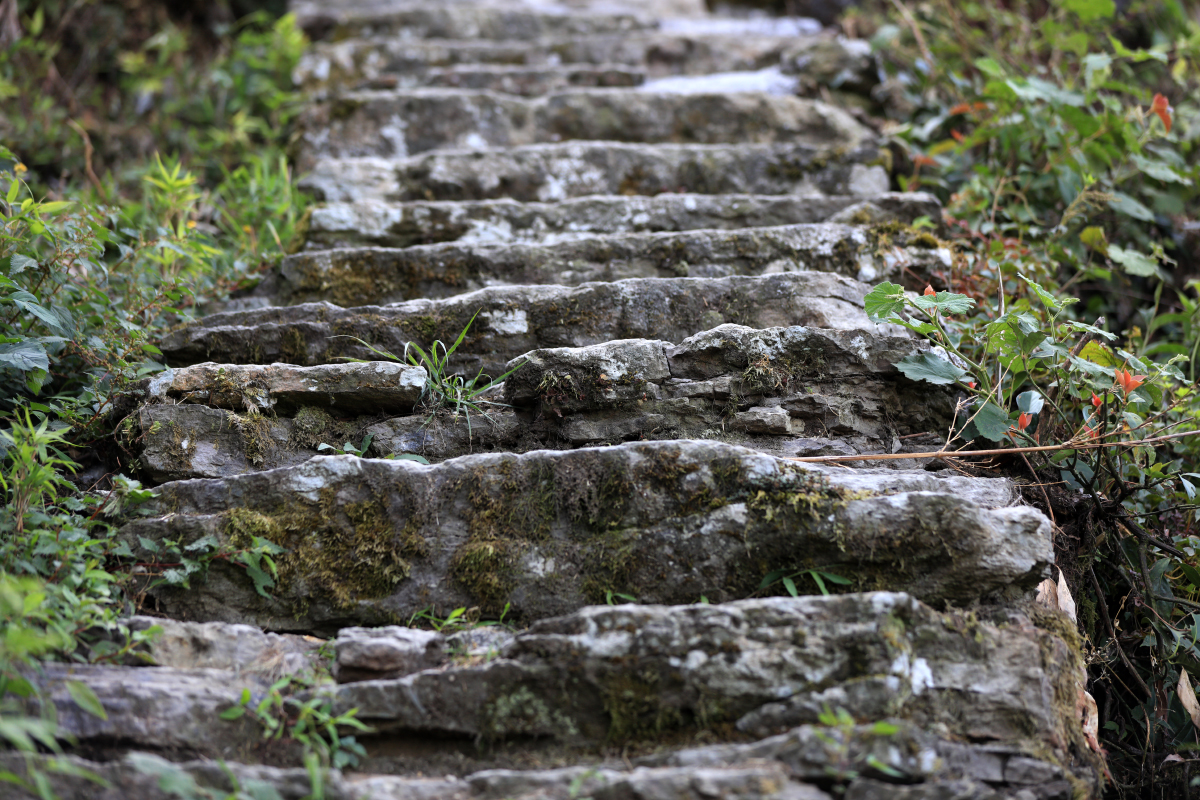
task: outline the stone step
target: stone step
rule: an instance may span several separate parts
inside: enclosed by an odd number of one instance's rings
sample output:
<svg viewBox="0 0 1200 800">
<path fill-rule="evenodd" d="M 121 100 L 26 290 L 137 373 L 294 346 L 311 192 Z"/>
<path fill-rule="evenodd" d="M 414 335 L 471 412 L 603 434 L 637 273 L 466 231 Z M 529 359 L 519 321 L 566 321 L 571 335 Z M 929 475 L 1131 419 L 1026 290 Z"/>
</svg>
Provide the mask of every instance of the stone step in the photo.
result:
<svg viewBox="0 0 1200 800">
<path fill-rule="evenodd" d="M 885 193 L 868 200 L 855 196 L 810 196 L 661 194 L 656 196 L 593 196 L 552 203 L 523 203 L 511 200 L 453 202 L 439 201 L 330 203 L 312 210 L 306 248 L 319 249 L 370 246 L 397 247 L 455 241 L 461 243 L 554 243 L 593 234 L 645 232 L 675 232 L 699 229 L 721 230 L 825 222 L 864 224 L 899 222 L 909 225 L 923 216 L 940 225 L 941 208 L 935 196 L 921 192 Z"/>
<path fill-rule="evenodd" d="M 300 186 L 326 202 L 374 200 L 447 200 L 454 201 L 510 198 L 514 200 L 552 202 L 592 195 L 657 195 L 663 193 L 796 195 L 853 195 L 868 200 L 888 190 L 888 173 L 878 164 L 881 152 L 873 143 L 853 151 L 842 147 L 815 148 L 799 144 L 690 145 L 572 142 L 560 144 L 534 145 L 504 149 L 437 152 L 400 160 L 378 158 L 320 159 L 300 182 Z"/>
<path fill-rule="evenodd" d="M 369 359 L 376 356 L 353 340 L 360 339 L 399 355 L 409 340 L 428 348 L 436 339 L 452 344 L 478 312 L 465 340 L 449 364 L 452 371 L 500 376 L 507 361 L 530 350 L 552 347 L 576 347 L 629 338 L 652 338 L 675 342 L 728 321 L 759 328 L 793 325 L 886 332 L 868 321 L 862 307 L 868 286 L 831 273 L 794 272 L 751 277 L 636 279 L 577 286 L 498 286 L 439 300 L 419 299 L 388 306 L 341 308 L 325 302 L 212 314 L 166 334 L 158 343 L 168 363 L 179 367 L 206 361 L 258 364 L 280 361 L 300 365 L 332 363 L 346 357 Z"/>
<path fill-rule="evenodd" d="M 907 381 L 892 364 L 927 347 L 907 338 L 875 333 L 794 327 L 757 330 L 729 323 L 686 339 L 680 345 L 643 339 L 619 340 L 586 347 L 534 350 L 507 364 L 503 399 L 512 412 L 497 404 L 500 395 L 486 395 L 464 414 L 416 405 L 425 370 L 411 368 L 412 382 L 399 391 L 408 407 L 388 420 L 388 403 L 371 400 L 397 364 L 354 364 L 357 373 L 369 376 L 357 397 L 334 392 L 275 396 L 257 375 L 270 372 L 284 385 L 293 373 L 344 372 L 344 366 L 298 368 L 280 364 L 263 367 L 205 364 L 168 372 L 151 383 L 150 401 L 139 410 L 142 467 L 154 481 L 224 477 L 303 463 L 324 443 L 338 450 L 347 440 L 356 447 L 369 434 L 374 456 L 413 453 L 436 461 L 476 452 L 571 448 L 646 439 L 705 438 L 732 442 L 779 455 L 898 452 L 901 438 L 947 430 L 954 411 L 952 392 Z M 234 411 L 284 408 L 299 402 L 308 404 L 292 416 L 241 415 Z M 352 420 L 355 413 L 375 415 Z"/>
<path fill-rule="evenodd" d="M 716 605 L 630 605 L 589 607 L 512 634 L 488 657 L 456 655 L 410 664 L 406 675 L 317 688 L 340 711 L 353 708 L 376 732 L 358 735 L 369 757 L 355 776 L 329 775 L 325 796 L 339 798 L 570 798 L 582 790 L 599 797 L 828 799 L 816 786 L 855 798 L 964 798 L 1096 796 L 1099 768 L 1084 743 L 1074 705 L 1075 681 L 1083 663 L 1078 634 L 1047 612 L 939 612 L 903 593 L 876 592 L 833 597 L 763 598 Z M 218 670 L 50 665 L 36 680 L 50 695 L 63 728 L 92 754 L 119 743 L 178 757 L 261 759 L 268 753 L 248 716 L 226 723 L 216 713 L 235 704 L 244 686 L 258 698 L 265 686 L 253 676 Z M 139 754 L 88 766 L 137 797 L 159 798 L 146 774 L 177 768 L 203 785 L 229 791 L 230 779 L 271 784 L 286 797 L 300 800 L 309 789 L 303 770 L 191 762 L 171 765 L 159 756 Z M 340 633 L 336 645 L 372 642 L 366 661 L 378 662 L 423 640 L 443 651 L 453 637 L 402 628 Z M 103 722 L 80 711 L 65 687 L 69 678 L 91 687 L 110 718 Z M 71 777 L 57 777 L 60 797 L 116 797 L 69 790 Z M 846 721 L 833 728 L 827 715 L 833 706 Z M 620 745 L 623 758 L 604 757 Z M 142 781 L 149 793 L 132 792 Z"/>
<path fill-rule="evenodd" d="M 816 100 L 760 93 L 681 94 L 611 89 L 580 89 L 531 98 L 458 88 L 355 92 L 310 107 L 301 118 L 298 168 L 307 172 L 319 158 L 372 157 L 402 158 L 435 149 L 507 147 L 572 140 L 599 140 L 638 143 L 723 144 L 740 143 L 798 143 L 818 147 L 843 147 L 851 151 L 873 140 L 875 135 L 843 110 Z"/>
<path fill-rule="evenodd" d="M 720 277 L 802 271 L 831 272 L 871 283 L 906 268 L 918 274 L 950 266 L 950 252 L 934 237 L 897 226 L 868 227 L 821 223 L 732 230 L 594 236 L 550 245 L 496 245 L 451 243 L 400 248 L 354 248 L 304 252 L 286 257 L 252 294 L 274 305 L 286 305 L 324 300 L 344 306 L 390 303 L 419 298 L 443 298 L 491 286 L 552 284 L 574 286 L 587 282 L 658 277 Z"/>
<path fill-rule="evenodd" d="M 516 66 L 496 65 L 462 65 L 400 74 L 386 73 L 370 79 L 365 79 L 352 88 L 359 90 L 381 90 L 431 88 L 450 88 L 482 90 L 529 97 L 534 97 L 575 88 L 600 88 L 637 87 L 645 82 L 644 70 L 623 65 Z"/>
<path fill-rule="evenodd" d="M 399 39 L 385 36 L 315 44 L 301 57 L 293 76 L 302 89 L 316 96 L 393 76 L 400 80 L 411 78 L 419 80 L 435 69 L 457 66 L 514 66 L 537 67 L 618 65 L 639 70 L 652 77 L 756 70 L 780 65 L 784 56 L 805 40 L 792 36 L 752 32 L 744 34 L 649 32 L 617 35 L 564 38 L 536 43 L 525 41 Z"/>
<path fill-rule="evenodd" d="M 424 39 L 486 39 L 534 42 L 549 37 L 614 34 L 623 34 L 658 27 L 651 16 L 627 12 L 603 13 L 548 7 L 539 8 L 490 2 L 469 2 L 417 3 L 409 1 L 387 3 L 356 9 L 340 4 L 313 4 L 298 15 L 298 22 L 313 39 L 338 41 L 358 37 L 384 36 L 399 40 Z"/>
<path fill-rule="evenodd" d="M 279 583 L 270 599 L 257 594 L 242 568 L 229 561 L 213 560 L 205 578 L 186 589 L 161 586 L 150 590 L 161 613 L 180 619 L 252 623 L 272 630 L 330 632 L 346 625 L 392 624 L 426 609 L 480 608 L 482 613 L 529 621 L 566 613 L 619 592 L 649 603 L 694 603 L 702 594 L 716 603 L 753 595 L 769 571 L 819 569 L 845 576 L 854 588 L 902 588 L 927 601 L 965 605 L 990 596 L 1014 596 L 1039 581 L 1052 557 L 1049 521 L 1031 507 L 984 509 L 958 492 L 912 491 L 888 495 L 872 495 L 858 478 L 853 492 L 838 487 L 839 477 L 720 442 L 684 440 L 558 451 L 466 456 L 431 466 L 349 456 L 316 457 L 299 466 L 220 479 L 177 481 L 160 486 L 146 511 L 164 515 L 131 521 L 119 533 L 141 559 L 154 563 L 143 541 L 191 543 L 209 535 L 225 546 L 242 547 L 258 536 L 289 549 L 277 558 Z"/>
</svg>

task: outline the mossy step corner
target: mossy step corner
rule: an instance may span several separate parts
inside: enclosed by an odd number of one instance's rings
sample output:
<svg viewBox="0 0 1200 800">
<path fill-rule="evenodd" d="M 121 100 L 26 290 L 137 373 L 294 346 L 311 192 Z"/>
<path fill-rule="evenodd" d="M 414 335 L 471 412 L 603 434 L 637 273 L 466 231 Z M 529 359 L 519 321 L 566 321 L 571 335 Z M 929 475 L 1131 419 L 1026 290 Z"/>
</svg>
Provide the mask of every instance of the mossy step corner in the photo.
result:
<svg viewBox="0 0 1200 800">
<path fill-rule="evenodd" d="M 279 559 L 279 585 L 270 599 L 257 595 L 244 571 L 228 562 L 212 562 L 206 581 L 189 589 L 161 587 L 152 591 L 160 610 L 174 618 L 245 622 L 276 630 L 327 631 L 348 625 L 394 624 L 426 608 L 476 607 L 493 616 L 508 608 L 511 619 L 527 621 L 562 614 L 620 592 L 650 603 L 692 603 L 702 595 L 717 602 L 752 595 L 771 570 L 825 569 L 846 576 L 856 588 L 902 588 L 925 600 L 968 604 L 986 596 L 1016 596 L 1040 579 L 1052 560 L 1048 520 L 1033 508 L 983 508 L 957 494 L 919 491 L 873 496 L 861 484 L 843 491 L 836 473 L 827 474 L 739 447 L 708 441 L 676 441 L 508 455 L 469 455 L 432 466 L 347 456 L 317 457 L 299 466 L 221 479 L 180 481 L 161 485 L 148 513 L 161 515 L 128 523 L 120 534 L 137 551 L 143 538 L 189 543 L 207 535 L 234 546 L 258 536 L 289 548 Z M 881 484 L 896 489 L 895 477 Z"/>
<path fill-rule="evenodd" d="M 327 202 L 374 200 L 398 201 L 429 200 L 461 201 L 508 198 L 520 201 L 552 202 L 592 195 L 657 195 L 663 193 L 799 195 L 852 195 L 869 199 L 888 190 L 888 174 L 879 161 L 885 158 L 875 141 L 853 150 L 840 143 L 827 147 L 792 144 L 697 145 L 580 141 L 495 149 L 470 149 L 433 152 L 407 158 L 321 158 L 308 168 L 298 185 Z"/>
<path fill-rule="evenodd" d="M 384 202 L 329 203 L 313 209 L 305 249 L 312 250 L 367 246 L 398 247 L 449 242 L 480 244 L 535 243 L 550 244 L 597 234 L 672 232 L 701 229 L 724 230 L 826 222 L 853 224 L 913 223 L 923 218 L 940 227 L 941 207 L 934 195 L 922 192 L 886 192 L 866 200 L 858 196 L 797 196 L 664 194 L 653 196 L 593 196 L 552 203 L 523 203 L 511 200 Z"/>
</svg>

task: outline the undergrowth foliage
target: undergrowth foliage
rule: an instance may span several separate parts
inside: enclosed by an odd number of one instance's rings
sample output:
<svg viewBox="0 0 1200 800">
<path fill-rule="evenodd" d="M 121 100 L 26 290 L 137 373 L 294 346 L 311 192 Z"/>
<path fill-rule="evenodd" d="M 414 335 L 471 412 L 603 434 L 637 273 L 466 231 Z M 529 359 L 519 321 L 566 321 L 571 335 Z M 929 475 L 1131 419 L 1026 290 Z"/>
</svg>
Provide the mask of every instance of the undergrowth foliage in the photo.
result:
<svg viewBox="0 0 1200 800">
<path fill-rule="evenodd" d="M 1182 797 L 1191 772 L 1200 723 L 1190 676 L 1200 675 L 1200 539 L 1196 527 L 1199 437 L 1196 373 L 1200 240 L 1194 234 L 1200 189 L 1200 26 L 1189 4 L 1130 2 L 1119 11 L 1112 0 L 969 4 L 932 0 L 905 6 L 875 28 L 874 43 L 890 95 L 888 131 L 900 189 L 934 191 L 946 205 L 948 268 L 877 285 L 866 299 L 871 319 L 904 326 L 930 341 L 934 349 L 896 365 L 910 378 L 957 388 L 962 399 L 947 449 L 1008 449 L 1005 470 L 1030 484 L 1024 495 L 1053 516 L 1056 556 L 1080 605 L 1080 627 L 1088 647 L 1090 687 L 1101 708 L 1101 740 L 1114 776 L 1113 791 L 1122 796 Z"/>
</svg>

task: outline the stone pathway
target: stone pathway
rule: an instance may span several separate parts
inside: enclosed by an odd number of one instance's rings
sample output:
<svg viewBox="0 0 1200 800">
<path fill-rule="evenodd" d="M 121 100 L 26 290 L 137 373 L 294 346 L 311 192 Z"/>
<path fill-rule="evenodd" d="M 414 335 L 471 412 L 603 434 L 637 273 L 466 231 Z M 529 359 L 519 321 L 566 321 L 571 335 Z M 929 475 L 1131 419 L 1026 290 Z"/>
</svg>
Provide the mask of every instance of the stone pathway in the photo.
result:
<svg viewBox="0 0 1200 800">
<path fill-rule="evenodd" d="M 1006 481 L 929 470 L 911 458 L 880 469 L 800 465 L 788 456 L 919 451 L 937 447 L 953 413 L 953 392 L 906 380 L 891 364 L 927 348 L 898 329 L 870 325 L 861 306 L 869 282 L 946 265 L 950 254 L 913 221 L 941 218 L 933 196 L 890 193 L 880 138 L 852 114 L 874 82 L 868 51 L 803 21 L 711 17 L 698 0 L 566 0 L 553 7 L 515 0 L 297 2 L 300 19 L 317 39 L 297 72 L 313 99 L 299 144 L 308 187 L 325 202 L 313 212 L 307 245 L 250 294 L 165 338 L 162 348 L 173 369 L 151 381 L 138 416 L 145 477 L 159 485 L 150 513 L 121 531 L 134 552 L 166 542 L 280 543 L 278 584 L 264 597 L 240 566 L 219 560 L 188 589 L 154 589 L 148 603 L 167 632 L 149 651 L 157 666 L 50 666 L 42 679 L 64 725 L 114 790 L 56 777 L 63 797 L 168 797 L 144 766 L 170 758 L 204 787 L 269 784 L 285 799 L 309 794 L 305 771 L 260 765 L 295 762 L 296 751 L 267 745 L 251 719 L 220 720 L 246 687 L 256 703 L 278 676 L 332 666 L 335 681 L 315 690 L 374 727 L 358 770 L 330 776 L 326 798 L 785 798 L 789 800 L 1097 797 L 1099 761 L 1086 744 L 1078 716 L 1080 640 L 1065 617 L 1032 604 L 1032 587 L 1051 572 L 1050 523 Z M 489 396 L 488 416 L 430 411 L 424 369 L 382 360 L 363 344 L 401 354 L 406 343 L 454 342 L 470 323 L 450 370 L 512 375 Z M 424 613 L 444 617 L 454 609 L 509 625 L 440 632 L 402 627 Z M 102 721 L 73 704 L 66 680 L 88 683 L 109 712 Z M 760 583 L 781 570 L 805 597 Z M 372 458 L 318 453 L 350 442 Z"/>
</svg>

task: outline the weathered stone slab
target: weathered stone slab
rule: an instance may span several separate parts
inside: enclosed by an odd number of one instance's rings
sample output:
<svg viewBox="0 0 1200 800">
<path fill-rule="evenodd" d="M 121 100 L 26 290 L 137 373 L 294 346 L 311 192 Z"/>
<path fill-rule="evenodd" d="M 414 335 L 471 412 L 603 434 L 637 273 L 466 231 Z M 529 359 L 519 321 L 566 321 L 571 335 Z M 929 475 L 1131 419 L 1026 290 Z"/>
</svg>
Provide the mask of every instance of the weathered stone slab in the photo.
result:
<svg viewBox="0 0 1200 800">
<path fill-rule="evenodd" d="M 812 716 L 838 691 L 857 699 L 844 708 L 854 720 L 904 720 L 892 739 L 857 727 L 832 741 L 808 727 L 753 744 L 713 746 L 651 756 L 642 763 L 698 770 L 759 759 L 785 763 L 794 779 L 820 780 L 837 750 L 851 763 L 867 763 L 870 753 L 915 784 L 950 772 L 930 731 L 949 742 L 987 742 L 986 746 L 950 745 L 977 758 L 954 757 L 955 766 L 980 767 L 990 759 L 1002 765 L 1024 752 L 1041 755 L 1041 779 L 1071 793 L 1063 765 L 1072 765 L 1082 789 L 1097 787 L 1094 762 L 1076 762 L 1070 750 L 1087 753 L 1074 711 L 1074 672 L 1082 662 L 1077 637 L 1040 628 L 1015 611 L 997 625 L 963 613 L 939 613 L 904 594 L 883 592 L 833 597 L 769 598 L 718 605 L 589 607 L 571 615 L 543 621 L 516 637 L 499 659 L 483 664 L 422 672 L 394 680 L 347 684 L 327 689 L 339 708 L 356 707 L 386 734 L 412 733 L 472 736 L 495 742 L 550 736 L 560 741 L 621 742 L 644 740 L 731 723 L 739 727 L 782 702 L 794 708 L 813 705 Z M 1003 773 L 990 777 L 1004 786 Z"/>
<path fill-rule="evenodd" d="M 555 452 L 465 456 L 433 466 L 349 457 L 318 457 L 296 467 L 223 479 L 182 481 L 162 485 L 152 508 L 166 516 L 130 522 L 121 533 L 137 549 L 140 536 L 189 542 L 207 534 L 234 543 L 254 534 L 289 548 L 280 558 L 279 588 L 271 599 L 258 596 L 238 566 L 214 561 L 206 580 L 188 590 L 155 589 L 161 610 L 177 618 L 254 623 L 272 630 L 329 631 L 348 624 L 389 624 L 428 608 L 476 607 L 495 615 L 509 605 L 512 620 L 546 618 L 623 591 L 647 602 L 723 601 L 757 592 L 762 577 L 771 570 L 820 568 L 848 576 L 856 586 L 902 588 L 927 599 L 965 604 L 984 596 L 1014 592 L 1039 581 L 1052 558 L 1047 519 L 1031 508 L 985 509 L 952 494 L 921 492 L 865 497 L 839 489 L 836 479 L 742 448 L 706 441 L 673 441 Z"/>
<path fill-rule="evenodd" d="M 164 371 L 150 381 L 146 396 L 153 402 L 201 403 L 211 407 L 253 411 L 284 410 L 313 405 L 335 407 L 344 412 L 371 411 L 411 411 L 419 402 L 428 377 L 424 368 L 388 361 L 303 366 L 281 363 L 262 365 L 220 364 L 210 362 Z"/>
<path fill-rule="evenodd" d="M 891 274 L 904 266 L 918 270 L 949 266 L 950 253 L 935 240 L 917 247 L 881 246 L 868 229 L 827 223 L 736 230 L 597 236 L 550 245 L 493 245 L 452 243 L 404 248 L 355 248 L 301 253 L 284 258 L 279 268 L 277 282 L 267 282 L 258 290 L 280 305 L 327 300 L 343 306 L 378 304 L 414 299 L 449 297 L 489 286 L 551 284 L 574 286 L 587 282 L 657 277 L 720 277 L 802 271 L 832 272 L 870 283 Z"/>
<path fill-rule="evenodd" d="M 473 376 L 480 370 L 498 377 L 509 360 L 531 350 L 553 347 L 580 347 L 617 339 L 650 338 L 676 342 L 729 321 L 758 328 L 798 325 L 817 328 L 863 330 L 896 335 L 902 329 L 877 326 L 867 320 L 862 304 L 868 286 L 831 273 L 795 272 L 750 277 L 642 279 L 586 284 L 576 287 L 550 286 L 492 287 L 440 300 L 413 300 L 398 304 L 344 309 L 324 302 L 214 314 L 166 334 L 159 344 L 169 363 L 180 366 L 213 359 L 233 363 L 268 363 L 279 360 L 297 364 L 329 363 L 343 357 L 372 358 L 371 352 L 352 340 L 357 338 L 398 355 L 410 339 L 424 347 L 436 340 L 452 343 L 477 311 L 478 315 L 450 367 Z"/>
<path fill-rule="evenodd" d="M 386 36 L 397 39 L 493 39 L 531 42 L 548 37 L 624 33 L 641 30 L 655 26 L 650 17 L 627 13 L 597 13 L 544 5 L 540 8 L 493 2 L 452 2 L 436 4 L 394 1 L 386 3 L 358 4 L 301 3 L 297 12 L 299 24 L 315 39 L 343 40 L 353 37 Z"/>
<path fill-rule="evenodd" d="M 162 631 L 147 643 L 144 651 L 155 666 L 182 669 L 214 669 L 230 671 L 235 674 L 258 674 L 273 680 L 285 674 L 299 673 L 323 666 L 317 652 L 323 642 L 315 637 L 265 632 L 254 626 L 212 622 L 183 622 L 166 618 L 143 616 L 133 616 L 126 621 L 131 630 L 143 631 L 157 625 Z"/>
<path fill-rule="evenodd" d="M 677 195 L 585 197 L 554 203 L 522 203 L 510 200 L 387 203 L 380 201 L 329 204 L 313 209 L 307 243 L 307 249 L 366 246 L 400 247 L 456 241 L 460 243 L 553 243 L 592 234 L 671 232 L 702 229 L 723 230 L 835 221 L 849 224 L 899 222 L 907 225 L 921 217 L 940 220 L 941 208 L 935 197 L 924 192 L 884 193 L 867 202 L 852 196 Z"/>
<path fill-rule="evenodd" d="M 601 143 L 576 141 L 557 144 L 530 145 L 499 150 L 472 150 L 433 152 L 405 159 L 366 158 L 320 159 L 299 184 L 324 201 L 394 200 L 477 200 L 501 198 L 548 202 L 593 195 L 655 195 L 663 193 L 801 195 L 855 195 L 867 199 L 888 190 L 888 176 L 882 166 L 871 166 L 880 156 L 874 144 L 855 150 L 843 147 L 819 148 L 795 144 L 716 145 Z"/>
<path fill-rule="evenodd" d="M 220 713 L 237 704 L 242 688 L 250 689 L 258 703 L 271 683 L 266 676 L 247 671 L 240 674 L 221 669 L 179 669 L 163 667 L 130 667 L 45 663 L 38 674 L 30 677 L 44 699 L 29 702 L 53 702 L 60 732 L 92 746 L 118 748 L 140 746 L 184 758 L 198 756 L 242 761 L 248 754 L 249 744 L 261 739 L 261 729 L 247 716 L 231 722 L 219 718 Z M 72 699 L 67 682 L 80 681 L 94 692 L 106 712 L 107 720 L 87 712 Z"/>
<path fill-rule="evenodd" d="M 389 626 L 382 628 L 343 628 L 334 643 L 336 655 L 334 677 L 341 683 L 399 677 L 439 666 L 446 662 L 445 639 L 440 633 L 397 626 Z"/>
<path fill-rule="evenodd" d="M 436 69 L 461 65 L 555 66 L 616 65 L 639 69 L 654 77 L 760 69 L 779 64 L 782 54 L 798 42 L 793 35 L 662 32 L 598 35 L 558 38 L 533 47 L 527 41 L 406 39 L 384 36 L 315 44 L 302 56 L 293 75 L 302 89 L 315 94 L 399 75 L 422 81 Z"/>
<path fill-rule="evenodd" d="M 875 135 L 844 111 L 817 100 L 757 93 L 687 94 L 619 91 L 599 89 L 560 92 L 537 98 L 525 98 L 494 92 L 452 89 L 353 92 L 311 107 L 302 120 L 302 169 L 323 156 L 336 158 L 374 156 L 401 158 L 440 148 L 506 147 L 571 140 L 598 140 L 643 143 L 800 143 L 815 147 L 841 146 L 851 151 L 873 140 Z"/>
<path fill-rule="evenodd" d="M 577 65 L 555 66 L 489 65 L 469 65 L 465 64 L 443 68 L 431 68 L 418 73 L 386 74 L 364 80 L 353 88 L 357 90 L 381 90 L 427 88 L 448 88 L 482 90 L 529 97 L 579 88 L 600 88 L 635 87 L 644 84 L 645 74 L 641 69 L 620 65 Z"/>
<path fill-rule="evenodd" d="M 652 430 L 680 434 L 680 428 L 698 430 L 730 428 L 752 434 L 834 437 L 857 453 L 898 450 L 898 436 L 945 429 L 953 416 L 954 404 L 952 392 L 907 380 L 892 364 L 925 348 L 911 339 L 855 331 L 834 331 L 797 327 L 758 330 L 728 323 L 686 339 L 677 346 L 651 340 L 619 340 L 586 347 L 531 351 L 508 363 L 506 370 L 516 370 L 505 382 L 505 400 L 519 409 L 532 409 L 556 428 L 559 436 L 575 446 L 648 436 Z M 624 423 L 619 436 L 611 436 L 607 428 Z"/>
</svg>

